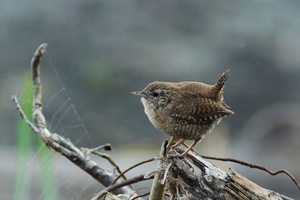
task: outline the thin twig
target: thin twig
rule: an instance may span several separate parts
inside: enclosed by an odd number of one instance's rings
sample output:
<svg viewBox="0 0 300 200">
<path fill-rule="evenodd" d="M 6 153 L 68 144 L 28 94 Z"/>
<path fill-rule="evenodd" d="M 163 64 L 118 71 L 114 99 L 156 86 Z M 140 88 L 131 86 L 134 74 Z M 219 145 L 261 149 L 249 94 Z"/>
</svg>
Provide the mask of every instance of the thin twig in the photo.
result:
<svg viewBox="0 0 300 200">
<path fill-rule="evenodd" d="M 198 154 L 193 148 L 192 150 L 193 152 L 204 158 L 214 160 L 222 161 L 227 162 L 231 162 L 239 164 L 250 167 L 251 168 L 259 169 L 268 173 L 271 175 L 275 176 L 276 175 L 282 173 L 286 174 L 294 183 L 300 192 L 300 185 L 292 174 L 286 170 L 283 169 L 276 171 L 275 172 L 270 170 L 263 166 L 257 165 L 245 161 L 237 160 L 239 159 L 227 158 L 223 158 L 207 156 Z M 189 147 L 184 143 L 183 145 L 187 147 Z"/>
<path fill-rule="evenodd" d="M 151 193 L 149 192 L 146 193 L 133 198 L 132 200 L 135 200 L 142 197 L 143 197 L 147 196 Z"/>
<path fill-rule="evenodd" d="M 167 176 L 169 172 L 170 168 L 172 165 L 172 163 L 169 163 L 164 172 L 163 180 L 162 178 L 160 181 L 160 182 L 163 186 L 165 184 L 167 180 Z"/>
<path fill-rule="evenodd" d="M 271 175 L 275 176 L 276 175 L 282 173 L 286 174 L 294 183 L 297 187 L 299 191 L 300 190 L 300 186 L 299 184 L 292 174 L 287 171 L 283 169 L 276 171 L 275 172 L 270 170 L 263 166 L 258 165 L 243 161 L 237 159 L 229 158 L 222 158 L 207 156 L 203 155 L 199 155 L 202 157 L 206 159 L 216 160 L 221 161 L 237 163 L 242 165 L 247 166 L 251 168 L 259 169 L 268 173 Z"/>
<path fill-rule="evenodd" d="M 146 160 L 138 163 L 130 167 L 121 173 L 120 173 L 118 177 L 116 177 L 116 178 L 112 183 L 111 185 L 115 184 L 117 180 L 121 177 L 126 173 L 131 170 L 141 165 L 155 160 L 155 158 L 151 158 L 151 159 Z"/>
<path fill-rule="evenodd" d="M 91 153 L 96 152 L 103 149 L 106 151 L 111 151 L 112 147 L 111 148 L 111 144 L 107 143 L 107 144 L 99 146 L 95 148 L 89 149 L 91 148 L 81 148 L 81 149 L 86 155 L 93 154 Z"/>
<path fill-rule="evenodd" d="M 91 200 L 97 200 L 104 196 L 107 192 L 110 192 L 122 187 L 133 184 L 138 182 L 147 180 L 151 179 L 151 177 L 147 178 L 146 179 L 144 175 L 141 175 L 134 177 L 130 179 L 128 179 L 120 183 L 112 185 L 104 189 L 94 196 Z"/>
<path fill-rule="evenodd" d="M 83 151 L 85 155 L 94 154 L 101 157 L 105 159 L 112 165 L 115 167 L 119 174 L 122 174 L 122 170 L 121 172 L 120 168 L 114 160 L 107 154 L 96 152 L 102 149 L 106 150 L 107 151 L 111 151 L 111 144 L 107 143 L 109 144 L 102 145 L 98 147 L 92 149 L 86 148 L 81 148 L 81 151 Z M 125 180 L 127 179 L 126 176 L 122 176 Z"/>
<path fill-rule="evenodd" d="M 119 174 L 118 178 L 121 174 L 122 176 L 125 180 L 127 179 L 125 175 L 122 172 L 120 168 L 112 158 L 107 154 L 96 152 L 92 152 L 92 153 L 101 157 L 109 161 L 110 164 L 114 166 L 120 175 Z M 114 181 L 111 185 L 116 182 Z"/>
<path fill-rule="evenodd" d="M 21 117 L 25 122 L 32 130 L 32 131 L 40 136 L 39 133 L 39 129 L 35 126 L 34 125 L 27 117 L 23 111 L 20 105 L 16 96 L 17 95 L 13 95 L 12 97 L 12 101 L 13 101 L 17 110 L 17 111 Z"/>
</svg>

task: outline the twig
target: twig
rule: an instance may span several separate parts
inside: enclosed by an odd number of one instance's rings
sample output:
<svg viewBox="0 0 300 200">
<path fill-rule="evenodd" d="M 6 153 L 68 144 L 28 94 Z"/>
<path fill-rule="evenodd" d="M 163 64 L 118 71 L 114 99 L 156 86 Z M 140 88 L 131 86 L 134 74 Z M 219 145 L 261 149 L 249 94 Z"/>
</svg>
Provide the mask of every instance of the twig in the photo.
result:
<svg viewBox="0 0 300 200">
<path fill-rule="evenodd" d="M 155 160 L 155 158 L 151 158 L 151 159 L 146 160 L 138 163 L 130 167 L 121 173 L 120 173 L 118 177 L 116 177 L 116 178 L 112 183 L 111 185 L 115 184 L 117 180 L 121 177 L 126 173 L 131 170 L 141 165 Z"/>
<path fill-rule="evenodd" d="M 287 175 L 294 183 L 300 192 L 300 185 L 297 181 L 293 175 L 286 170 L 283 169 L 276 171 L 275 172 L 270 170 L 263 166 L 257 165 L 245 161 L 237 160 L 239 159 L 227 158 L 223 158 L 207 156 L 198 154 L 193 148 L 192 150 L 193 152 L 199 155 L 204 158 L 214 160 L 237 163 L 242 165 L 247 166 L 251 168 L 259 169 L 268 173 L 273 176 L 277 175 L 278 174 L 283 173 Z M 184 143 L 182 144 L 186 147 L 189 147 Z"/>
<path fill-rule="evenodd" d="M 141 175 L 134 177 L 130 179 L 128 179 L 120 183 L 112 185 L 104 189 L 95 195 L 91 200 L 97 200 L 104 196 L 106 194 L 111 191 L 113 191 L 119 188 L 121 188 L 125 186 L 133 184 L 138 182 L 147 180 L 151 179 L 151 177 L 147 178 L 146 179 L 144 175 Z"/>
<path fill-rule="evenodd" d="M 111 146 L 110 144 L 106 144 L 92 149 L 85 148 L 81 148 L 81 149 L 85 154 L 86 155 L 90 154 L 94 154 L 101 157 L 105 159 L 112 165 L 115 167 L 119 174 L 122 174 L 122 170 L 121 172 L 120 168 L 114 160 L 107 154 L 97 152 L 97 151 L 102 149 L 110 151 L 111 150 Z M 122 176 L 125 180 L 127 179 L 125 175 L 122 175 Z M 111 186 L 113 184 L 112 182 Z"/>
<path fill-rule="evenodd" d="M 47 45 L 46 43 L 42 43 L 38 48 L 34 54 L 34 55 L 31 61 L 32 71 L 32 75 L 34 90 L 33 110 L 32 114 L 34 120 L 36 124 L 39 129 L 45 128 L 47 127 L 45 118 L 44 117 L 42 113 L 42 88 L 40 76 L 40 64 L 42 56 L 45 53 Z"/>
<path fill-rule="evenodd" d="M 133 198 L 132 200 L 133 200 L 143 197 L 147 196 L 151 193 L 149 192 L 146 193 Z"/>
<path fill-rule="evenodd" d="M 112 147 L 111 148 L 111 144 L 107 143 L 108 144 L 102 145 L 92 149 L 88 148 L 81 148 L 82 151 L 87 155 L 100 150 L 104 149 L 106 151 L 111 151 Z"/>
<path fill-rule="evenodd" d="M 164 198 L 165 189 L 166 185 L 165 182 L 163 185 L 160 181 L 164 178 L 164 174 L 162 171 L 161 173 L 157 173 L 154 178 L 150 193 L 149 200 L 159 200 Z M 171 149 L 171 147 L 170 142 L 169 144 L 167 140 L 165 140 L 162 145 L 161 148 L 159 157 L 165 157 L 170 149 Z M 163 163 L 162 159 L 161 161 L 160 159 L 158 163 L 158 168 L 161 168 Z M 173 142 L 172 138 L 171 141 Z"/>
<path fill-rule="evenodd" d="M 275 176 L 276 175 L 282 173 L 286 174 L 294 183 L 297 187 L 299 191 L 300 190 L 300 186 L 299 184 L 292 174 L 287 171 L 282 169 L 274 172 L 275 171 L 272 171 L 263 166 L 258 165 L 243 161 L 237 159 L 229 158 L 222 158 L 207 156 L 203 155 L 199 155 L 202 157 L 206 159 L 216 160 L 221 161 L 237 163 L 242 165 L 247 166 L 251 168 L 259 169 L 268 173 L 271 175 Z"/>
<path fill-rule="evenodd" d="M 17 95 L 13 95 L 12 98 L 12 100 L 14 103 L 17 111 L 21 117 L 25 122 L 31 129 L 32 131 L 40 136 L 38 128 L 34 126 L 34 125 L 27 117 L 20 106 L 20 105 L 16 96 Z"/>
<path fill-rule="evenodd" d="M 47 44 L 44 43 L 39 46 L 34 55 L 31 62 L 32 68 L 32 77 L 34 85 L 33 115 L 35 125 L 31 122 L 28 119 L 24 113 L 15 95 L 12 98 L 18 112 L 23 120 L 25 121 L 35 134 L 42 138 L 43 142 L 48 146 L 60 154 L 64 156 L 76 165 L 89 174 L 95 179 L 106 187 L 110 185 L 115 178 L 111 173 L 105 170 L 98 166 L 96 162 L 92 161 L 69 140 L 57 134 L 50 132 L 47 128 L 46 121 L 42 112 L 42 86 L 40 76 L 40 68 L 41 58 L 45 51 Z M 117 194 L 133 194 L 134 197 L 138 195 L 129 187 L 122 187 L 115 191 L 113 191 Z"/>
<path fill-rule="evenodd" d="M 120 168 L 108 154 L 105 154 L 97 152 L 93 152 L 93 154 L 97 155 L 109 161 L 109 163 L 115 167 L 119 174 L 122 174 L 122 176 L 125 180 L 127 179 L 125 175 L 124 175 L 120 169 Z"/>
<path fill-rule="evenodd" d="M 159 182 L 163 185 L 166 183 L 168 175 L 170 168 L 172 165 L 172 163 L 169 163 L 164 172 L 163 180 L 162 178 Z"/>
</svg>

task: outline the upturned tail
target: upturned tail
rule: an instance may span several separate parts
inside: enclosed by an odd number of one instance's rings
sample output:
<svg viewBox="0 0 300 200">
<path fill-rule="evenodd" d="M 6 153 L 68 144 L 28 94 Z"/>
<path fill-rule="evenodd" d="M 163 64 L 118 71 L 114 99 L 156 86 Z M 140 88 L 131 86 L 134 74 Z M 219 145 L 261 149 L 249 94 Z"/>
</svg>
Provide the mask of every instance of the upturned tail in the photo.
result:
<svg viewBox="0 0 300 200">
<path fill-rule="evenodd" d="M 226 81 L 230 75 L 229 73 L 229 69 L 225 71 L 221 76 L 217 82 L 214 87 L 216 88 L 216 90 L 220 91 L 222 90 L 224 86 Z"/>
<path fill-rule="evenodd" d="M 217 82 L 213 87 L 212 90 L 214 93 L 216 99 L 214 100 L 219 101 L 223 101 L 223 92 L 226 80 L 227 80 L 230 74 L 229 73 L 229 69 L 223 73 Z"/>
</svg>

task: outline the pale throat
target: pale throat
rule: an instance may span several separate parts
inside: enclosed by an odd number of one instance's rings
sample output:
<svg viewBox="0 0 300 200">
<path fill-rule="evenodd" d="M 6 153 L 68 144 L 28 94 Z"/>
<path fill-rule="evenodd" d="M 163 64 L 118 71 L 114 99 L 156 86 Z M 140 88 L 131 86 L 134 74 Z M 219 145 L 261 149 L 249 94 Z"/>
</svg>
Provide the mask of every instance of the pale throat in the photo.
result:
<svg viewBox="0 0 300 200">
<path fill-rule="evenodd" d="M 144 107 L 144 111 L 150 121 L 154 126 L 155 128 L 159 128 L 159 123 L 157 121 L 155 110 L 155 106 L 149 101 L 148 101 L 143 97 L 142 96 L 141 101 Z"/>
</svg>

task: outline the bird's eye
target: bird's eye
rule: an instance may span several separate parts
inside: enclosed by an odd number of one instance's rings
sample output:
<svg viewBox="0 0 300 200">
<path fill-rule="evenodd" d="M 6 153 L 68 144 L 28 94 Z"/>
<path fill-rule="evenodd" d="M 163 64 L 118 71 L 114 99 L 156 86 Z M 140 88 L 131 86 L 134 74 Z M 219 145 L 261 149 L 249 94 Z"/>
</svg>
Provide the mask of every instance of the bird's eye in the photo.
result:
<svg viewBox="0 0 300 200">
<path fill-rule="evenodd" d="M 155 97 L 159 96 L 159 93 L 157 92 L 153 92 L 153 96 Z"/>
</svg>

